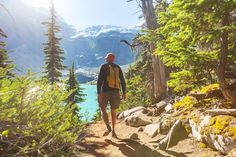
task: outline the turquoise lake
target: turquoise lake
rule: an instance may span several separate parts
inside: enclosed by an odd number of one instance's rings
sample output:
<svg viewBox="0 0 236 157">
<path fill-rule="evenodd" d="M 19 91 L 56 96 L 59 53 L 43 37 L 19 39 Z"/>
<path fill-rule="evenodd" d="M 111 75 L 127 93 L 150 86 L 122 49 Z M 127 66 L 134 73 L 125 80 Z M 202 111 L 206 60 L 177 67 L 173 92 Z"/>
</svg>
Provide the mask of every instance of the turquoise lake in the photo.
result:
<svg viewBox="0 0 236 157">
<path fill-rule="evenodd" d="M 83 94 L 86 94 L 85 98 L 84 96 L 85 101 L 83 103 L 79 104 L 78 104 L 80 108 L 80 114 L 81 114 L 83 118 L 81 119 L 90 121 L 93 117 L 95 113 L 96 114 L 98 108 L 97 97 L 97 89 L 96 85 L 82 84 L 81 83 L 81 88 L 83 88 Z"/>
</svg>

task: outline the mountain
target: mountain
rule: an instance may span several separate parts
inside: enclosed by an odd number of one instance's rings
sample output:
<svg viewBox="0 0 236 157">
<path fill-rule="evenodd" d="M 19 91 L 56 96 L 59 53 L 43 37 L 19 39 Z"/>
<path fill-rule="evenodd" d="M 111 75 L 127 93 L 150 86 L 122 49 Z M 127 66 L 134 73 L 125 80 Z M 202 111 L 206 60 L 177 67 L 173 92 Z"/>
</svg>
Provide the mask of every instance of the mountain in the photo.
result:
<svg viewBox="0 0 236 157">
<path fill-rule="evenodd" d="M 8 44 L 7 48 L 10 52 L 9 56 L 11 60 L 13 60 L 17 67 L 17 73 L 21 74 L 26 72 L 29 67 L 32 71 L 37 72 L 41 71 L 44 64 L 43 60 L 44 56 L 42 44 L 47 40 L 44 34 L 47 30 L 41 23 L 45 21 L 49 18 L 48 10 L 44 8 L 37 8 L 31 7 L 25 4 L 20 0 L 1 0 L 1 4 L 3 4 L 6 9 L 9 10 L 9 13 L 1 9 L 0 13 L 0 27 L 4 30 L 8 37 L 6 41 Z M 60 36 L 61 37 L 66 40 L 72 36 L 76 31 L 73 27 L 65 23 L 60 16 L 58 21 L 62 29 Z"/>
<path fill-rule="evenodd" d="M 1 3 L 9 10 L 10 14 L 5 11 L 1 10 L 0 19 L 0 26 L 9 37 L 5 40 L 8 44 L 7 48 L 10 52 L 10 59 L 13 60 L 17 67 L 17 73 L 20 74 L 25 73 L 29 68 L 34 72 L 41 72 L 44 65 L 44 56 L 42 44 L 46 42 L 48 38 L 43 35 L 48 30 L 41 23 L 48 20 L 49 16 L 49 10 L 44 8 L 37 8 L 26 5 L 20 0 L 1 0 Z M 124 28 L 116 26 L 93 26 L 88 28 L 76 30 L 74 27 L 68 24 L 58 15 L 58 22 L 62 30 L 58 36 L 62 38 L 61 45 L 65 53 L 65 64 L 70 67 L 73 61 L 76 63 L 77 68 L 92 67 L 97 67 L 104 62 L 104 57 L 107 52 L 114 52 L 117 57 L 117 63 L 123 65 L 133 62 L 135 58 L 135 54 L 131 52 L 130 48 L 123 43 L 120 43 L 120 40 L 124 39 L 128 41 L 132 40 L 139 28 Z"/>
<path fill-rule="evenodd" d="M 129 47 L 123 43 L 120 42 L 120 40 L 124 39 L 130 42 L 134 37 L 138 29 L 136 28 L 125 28 L 114 26 L 95 26 L 80 30 L 79 30 L 76 35 L 72 36 L 69 42 L 65 43 L 66 49 L 69 53 L 68 57 L 68 61 L 75 61 L 80 68 L 84 66 L 89 67 L 96 67 L 104 62 L 104 56 L 109 52 L 115 53 L 117 60 L 117 64 L 124 65 L 133 62 L 135 55 L 131 51 Z"/>
</svg>

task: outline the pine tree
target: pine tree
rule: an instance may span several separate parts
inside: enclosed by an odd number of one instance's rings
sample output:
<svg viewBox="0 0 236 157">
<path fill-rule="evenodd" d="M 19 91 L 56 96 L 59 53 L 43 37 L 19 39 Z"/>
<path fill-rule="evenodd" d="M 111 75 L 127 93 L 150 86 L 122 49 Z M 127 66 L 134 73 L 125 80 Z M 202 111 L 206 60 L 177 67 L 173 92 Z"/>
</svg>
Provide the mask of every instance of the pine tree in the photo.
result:
<svg viewBox="0 0 236 157">
<path fill-rule="evenodd" d="M 5 75 L 11 76 L 12 74 L 10 73 L 10 69 L 11 70 L 13 66 L 11 65 L 11 61 L 9 61 L 8 54 L 7 55 L 7 50 L 5 49 L 6 43 L 1 39 L 6 38 L 8 37 L 6 35 L 1 28 L 0 29 L 0 68 L 2 68 L 2 71 L 3 69 Z"/>
<path fill-rule="evenodd" d="M 64 53 L 60 46 L 60 42 L 61 38 L 56 37 L 56 32 L 57 34 L 60 30 L 60 28 L 57 24 L 56 19 L 56 15 L 54 7 L 53 1 L 51 1 L 51 11 L 50 9 L 51 16 L 49 20 L 49 21 L 42 23 L 48 27 L 48 30 L 46 34 L 48 37 L 48 42 L 46 43 L 44 43 L 44 52 L 46 56 L 45 57 L 45 72 L 46 76 L 45 76 L 51 83 L 58 82 L 60 77 L 62 76 L 62 75 L 61 71 L 65 69 L 65 67 L 63 64 L 63 59 L 64 59 L 63 55 Z"/>
<path fill-rule="evenodd" d="M 68 98 L 67 100 L 71 107 L 74 107 L 74 112 L 76 115 L 79 111 L 79 109 L 76 104 L 80 103 L 84 101 L 83 97 L 84 95 L 82 91 L 82 89 L 79 84 L 75 75 L 75 73 L 74 62 L 69 72 L 69 78 L 67 84 L 67 90 L 71 92 L 71 93 Z"/>
</svg>

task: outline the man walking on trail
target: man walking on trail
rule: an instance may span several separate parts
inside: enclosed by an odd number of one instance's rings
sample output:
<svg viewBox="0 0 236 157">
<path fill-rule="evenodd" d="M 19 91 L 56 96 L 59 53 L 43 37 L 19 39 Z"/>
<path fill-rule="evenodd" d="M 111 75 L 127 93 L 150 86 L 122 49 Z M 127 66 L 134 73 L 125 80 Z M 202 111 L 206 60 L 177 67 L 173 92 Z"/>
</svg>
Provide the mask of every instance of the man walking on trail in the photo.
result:
<svg viewBox="0 0 236 157">
<path fill-rule="evenodd" d="M 112 53 L 108 53 L 105 58 L 107 63 L 106 63 L 101 66 L 98 78 L 97 84 L 97 88 L 98 100 L 101 111 L 102 117 L 107 129 L 104 134 L 104 136 L 107 136 L 111 131 L 112 133 L 112 137 L 117 137 L 115 132 L 116 114 L 116 109 L 119 107 L 120 103 L 120 85 L 122 89 L 122 99 L 126 99 L 126 84 L 124 78 L 123 73 L 119 65 L 118 65 L 114 63 L 115 59 L 115 55 Z M 109 121 L 108 115 L 106 111 L 107 106 L 109 101 L 110 105 L 111 111 L 111 117 L 112 127 L 110 126 Z"/>
</svg>

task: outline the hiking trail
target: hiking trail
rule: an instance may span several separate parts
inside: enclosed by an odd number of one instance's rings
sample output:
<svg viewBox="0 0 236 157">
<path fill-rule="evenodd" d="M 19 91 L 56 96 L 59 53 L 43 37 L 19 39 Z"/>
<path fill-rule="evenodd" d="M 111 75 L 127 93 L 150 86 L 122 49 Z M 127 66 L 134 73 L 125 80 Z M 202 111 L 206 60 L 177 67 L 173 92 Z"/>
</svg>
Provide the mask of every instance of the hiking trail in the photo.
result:
<svg viewBox="0 0 236 157">
<path fill-rule="evenodd" d="M 95 123 L 88 126 L 88 134 L 79 146 L 84 149 L 83 154 L 84 157 L 201 157 L 205 156 L 210 157 L 219 157 L 223 156 L 219 154 L 220 153 L 209 148 L 201 148 L 198 142 L 193 139 L 190 135 L 187 139 L 180 141 L 177 145 L 166 150 L 161 150 L 157 147 L 158 143 L 165 135 L 157 135 L 156 137 L 152 138 L 148 136 L 143 132 L 136 131 L 139 128 L 127 126 L 123 120 L 117 120 L 116 131 L 118 138 L 112 138 L 110 134 L 104 137 L 103 134 L 105 130 L 105 126 L 103 122 L 99 121 Z M 135 140 L 131 139 L 130 137 L 133 133 L 137 133 L 139 139 Z"/>
</svg>

